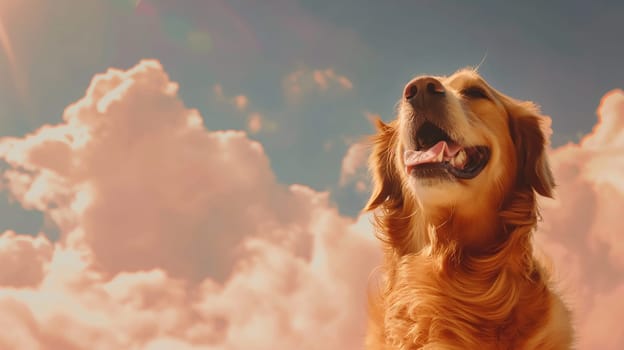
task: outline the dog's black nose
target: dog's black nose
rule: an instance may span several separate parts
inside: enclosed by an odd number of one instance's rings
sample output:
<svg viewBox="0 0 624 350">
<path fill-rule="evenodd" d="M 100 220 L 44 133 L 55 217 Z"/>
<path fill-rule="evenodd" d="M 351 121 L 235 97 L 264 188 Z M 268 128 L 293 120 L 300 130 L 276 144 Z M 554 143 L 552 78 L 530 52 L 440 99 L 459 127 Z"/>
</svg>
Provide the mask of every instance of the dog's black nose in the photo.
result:
<svg viewBox="0 0 624 350">
<path fill-rule="evenodd" d="M 403 94 L 404 98 L 410 101 L 421 100 L 425 100 L 431 96 L 444 96 L 446 91 L 444 87 L 440 81 L 432 77 L 427 76 L 423 77 L 416 78 L 408 83 L 405 87 Z"/>
</svg>

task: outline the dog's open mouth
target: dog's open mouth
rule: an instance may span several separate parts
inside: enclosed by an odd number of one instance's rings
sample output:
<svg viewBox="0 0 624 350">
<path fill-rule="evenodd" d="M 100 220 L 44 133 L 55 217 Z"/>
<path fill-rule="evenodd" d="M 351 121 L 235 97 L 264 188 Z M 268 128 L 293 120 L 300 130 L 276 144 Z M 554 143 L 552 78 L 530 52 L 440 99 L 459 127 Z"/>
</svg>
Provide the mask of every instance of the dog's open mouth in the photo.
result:
<svg viewBox="0 0 624 350">
<path fill-rule="evenodd" d="M 487 164 L 490 154 L 489 148 L 485 146 L 481 146 L 463 147 L 449 137 L 447 133 L 430 122 L 425 122 L 419 129 L 416 135 L 416 150 L 407 150 L 404 154 L 404 160 L 407 173 L 412 174 L 418 177 L 427 177 L 438 176 L 449 174 L 460 179 L 471 179 L 477 176 L 484 168 Z"/>
</svg>

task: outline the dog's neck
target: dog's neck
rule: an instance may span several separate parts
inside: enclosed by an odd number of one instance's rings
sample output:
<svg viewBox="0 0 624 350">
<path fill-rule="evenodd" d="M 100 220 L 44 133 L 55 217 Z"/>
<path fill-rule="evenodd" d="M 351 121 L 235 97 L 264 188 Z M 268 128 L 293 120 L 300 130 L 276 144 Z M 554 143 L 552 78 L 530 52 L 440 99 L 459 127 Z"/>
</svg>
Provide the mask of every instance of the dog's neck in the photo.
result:
<svg viewBox="0 0 624 350">
<path fill-rule="evenodd" d="M 443 209 L 432 212 L 423 212 L 420 219 L 426 231 L 428 245 L 435 250 L 445 251 L 450 247 L 461 249 L 463 253 L 470 252 L 481 255 L 486 254 L 506 236 L 505 228 L 496 212 L 494 212 L 488 216 L 484 213 L 477 215 L 461 212 L 451 209 Z M 416 235 L 424 233 L 420 232 Z"/>
<path fill-rule="evenodd" d="M 376 217 L 377 235 L 387 246 L 390 259 L 394 260 L 402 256 L 414 254 L 431 256 L 448 268 L 461 269 L 463 263 L 472 266 L 480 261 L 496 261 L 510 266 L 522 275 L 530 275 L 532 271 L 532 231 L 537 221 L 538 216 L 534 192 L 526 191 L 515 191 L 496 209 L 489 211 L 490 215 L 484 212 L 471 216 L 469 211 L 447 210 L 427 211 L 419 208 L 416 201 L 389 202 Z M 504 267 L 494 264 L 485 269 L 483 265 L 480 271 L 499 270 Z"/>
<path fill-rule="evenodd" d="M 423 221 L 413 229 L 422 230 L 413 236 L 425 235 L 429 237 L 418 251 L 402 255 L 393 249 L 388 249 L 386 258 L 395 260 L 388 264 L 388 291 L 399 291 L 410 298 L 394 300 L 392 295 L 388 295 L 392 303 L 414 310 L 414 322 L 405 324 L 416 328 L 412 329 L 416 343 L 435 337 L 430 331 L 437 320 L 430 315 L 444 314 L 445 322 L 456 322 L 480 329 L 481 338 L 465 339 L 463 343 L 473 349 L 485 342 L 506 344 L 524 333 L 541 326 L 541 316 L 546 312 L 547 300 L 546 276 L 533 259 L 531 245 L 531 233 L 536 221 L 536 213 L 533 194 L 519 193 L 496 213 L 495 228 L 502 238 L 498 244 L 494 244 L 488 249 L 470 250 L 458 240 L 440 237 L 454 237 L 450 230 L 463 228 L 466 223 L 448 221 L 446 226 L 428 225 Z M 446 296 L 445 302 L 430 302 Z M 399 228 L 398 221 L 389 227 Z M 392 237 L 393 231 L 386 231 Z M 412 223 L 419 218 L 412 218 Z"/>
<path fill-rule="evenodd" d="M 449 257 L 456 261 L 460 258 L 483 259 L 495 259 L 501 255 L 505 255 L 501 259 L 516 263 L 514 255 L 524 255 L 532 253 L 531 245 L 532 231 L 536 225 L 538 214 L 534 192 L 526 191 L 515 191 L 500 204 L 492 203 L 490 210 L 474 212 L 467 208 L 438 208 L 434 210 L 421 209 L 414 219 L 421 223 L 412 227 L 418 232 L 413 233 L 412 237 L 425 236 L 425 238 L 417 249 L 426 248 L 434 254 L 453 255 Z"/>
</svg>

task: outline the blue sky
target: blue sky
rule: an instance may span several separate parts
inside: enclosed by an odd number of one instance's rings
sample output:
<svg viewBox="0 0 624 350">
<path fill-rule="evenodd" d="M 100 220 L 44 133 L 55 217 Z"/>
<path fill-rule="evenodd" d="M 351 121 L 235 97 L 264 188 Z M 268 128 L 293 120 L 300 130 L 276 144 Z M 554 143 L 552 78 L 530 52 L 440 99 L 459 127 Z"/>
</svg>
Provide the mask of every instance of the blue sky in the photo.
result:
<svg viewBox="0 0 624 350">
<path fill-rule="evenodd" d="M 0 56 L 0 136 L 21 136 L 46 123 L 58 123 L 66 106 L 82 97 L 92 77 L 110 67 L 129 68 L 143 58 L 159 59 L 173 80 L 180 83 L 180 96 L 188 106 L 199 109 L 209 129 L 245 129 L 248 113 L 258 113 L 276 128 L 249 135 L 263 144 L 280 183 L 302 183 L 319 190 L 329 190 L 343 213 L 354 214 L 361 206 L 366 194 L 339 187 L 340 165 L 349 144 L 372 131 L 366 113 L 380 114 L 386 121 L 392 118 L 394 105 L 404 84 L 415 74 L 448 74 L 459 68 L 478 64 L 486 56 L 480 72 L 494 87 L 514 97 L 536 101 L 553 120 L 553 145 L 579 140 L 577 135 L 587 133 L 596 122 L 595 110 L 601 98 L 608 90 L 624 86 L 624 47 L 622 43 L 624 3 L 619 1 L 552 1 L 548 2 L 442 1 L 215 0 L 211 1 L 189 0 L 26 0 L 0 2 L 0 18 L 12 46 L 13 62 L 5 44 Z M 336 85 L 325 91 L 305 90 L 303 96 L 294 102 L 284 91 L 285 80 L 295 72 L 329 69 L 353 83 L 349 90 Z M 20 232 L 53 231 L 39 213 L 27 212 L 10 202 L 4 191 L 0 198 L 0 231 L 11 228 Z M 225 99 L 242 94 L 250 101 L 245 111 L 239 110 Z M 225 98 L 215 95 L 215 85 L 219 85 Z"/>
</svg>

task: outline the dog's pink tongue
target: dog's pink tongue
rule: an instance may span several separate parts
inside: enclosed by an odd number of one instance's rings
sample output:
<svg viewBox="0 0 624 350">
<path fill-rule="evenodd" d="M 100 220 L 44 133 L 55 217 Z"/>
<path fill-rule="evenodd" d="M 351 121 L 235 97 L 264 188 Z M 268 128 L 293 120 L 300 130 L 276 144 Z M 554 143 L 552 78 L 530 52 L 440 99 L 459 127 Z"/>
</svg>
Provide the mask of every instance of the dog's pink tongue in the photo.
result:
<svg viewBox="0 0 624 350">
<path fill-rule="evenodd" d="M 446 158 L 453 158 L 462 147 L 456 144 L 448 145 L 446 141 L 440 141 L 428 149 L 423 151 L 407 150 L 404 154 L 404 159 L 406 167 L 408 171 L 415 166 L 421 164 L 442 162 Z"/>
</svg>

